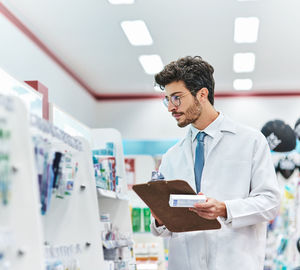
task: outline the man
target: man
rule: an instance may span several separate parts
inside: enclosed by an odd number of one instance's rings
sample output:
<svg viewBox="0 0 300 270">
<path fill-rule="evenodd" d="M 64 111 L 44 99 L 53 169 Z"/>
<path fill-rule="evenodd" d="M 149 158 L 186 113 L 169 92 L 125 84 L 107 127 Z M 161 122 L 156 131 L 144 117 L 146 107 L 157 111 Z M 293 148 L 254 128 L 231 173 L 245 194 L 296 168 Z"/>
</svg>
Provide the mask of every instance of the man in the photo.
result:
<svg viewBox="0 0 300 270">
<path fill-rule="evenodd" d="M 266 224 L 276 216 L 279 206 L 279 192 L 275 173 L 268 145 L 265 138 L 260 132 L 248 127 L 243 126 L 232 121 L 214 108 L 214 88 L 213 67 L 198 56 L 194 57 L 189 56 L 170 63 L 159 73 L 155 75 L 156 82 L 165 92 L 164 102 L 169 111 L 176 120 L 179 127 L 184 127 L 191 124 L 190 128 L 185 138 L 179 142 L 163 156 L 160 171 L 164 175 L 166 180 L 179 179 L 185 180 L 198 192 L 204 193 L 208 199 L 206 203 L 196 205 L 190 210 L 202 217 L 208 219 L 218 219 L 223 227 L 219 230 L 215 230 L 174 233 L 170 232 L 153 213 L 154 220 L 151 224 L 152 234 L 159 236 L 170 236 L 169 249 L 169 270 L 233 270 L 242 269 L 256 270 L 263 269 L 264 262 L 266 235 Z"/>
</svg>

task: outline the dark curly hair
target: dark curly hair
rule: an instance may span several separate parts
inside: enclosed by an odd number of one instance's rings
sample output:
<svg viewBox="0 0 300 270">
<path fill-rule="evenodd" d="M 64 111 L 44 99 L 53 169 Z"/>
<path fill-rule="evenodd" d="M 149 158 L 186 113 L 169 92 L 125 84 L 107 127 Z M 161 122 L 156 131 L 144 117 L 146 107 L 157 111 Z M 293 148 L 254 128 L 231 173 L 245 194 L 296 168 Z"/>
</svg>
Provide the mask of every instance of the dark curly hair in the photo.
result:
<svg viewBox="0 0 300 270">
<path fill-rule="evenodd" d="M 171 83 L 175 81 L 183 81 L 186 87 L 191 93 L 195 97 L 197 93 L 203 87 L 207 88 L 209 92 L 208 97 L 209 102 L 213 105 L 214 103 L 214 88 L 215 82 L 213 76 L 214 68 L 210 64 L 205 61 L 199 56 L 192 57 L 188 56 L 179 59 L 170 63 L 164 67 L 162 71 L 155 75 L 155 81 L 163 91 L 166 85 Z"/>
</svg>

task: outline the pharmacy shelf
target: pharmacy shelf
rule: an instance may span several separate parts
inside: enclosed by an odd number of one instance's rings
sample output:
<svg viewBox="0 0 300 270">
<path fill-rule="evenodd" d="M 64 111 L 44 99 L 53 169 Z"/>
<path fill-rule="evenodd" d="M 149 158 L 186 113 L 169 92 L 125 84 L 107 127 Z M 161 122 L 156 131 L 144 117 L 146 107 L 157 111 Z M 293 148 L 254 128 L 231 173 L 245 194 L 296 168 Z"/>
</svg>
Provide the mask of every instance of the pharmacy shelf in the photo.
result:
<svg viewBox="0 0 300 270">
<path fill-rule="evenodd" d="M 158 270 L 158 265 L 155 263 L 137 263 L 137 270 Z"/>
<path fill-rule="evenodd" d="M 113 199 L 126 200 L 128 201 L 129 199 L 128 195 L 120 193 L 115 192 L 110 190 L 107 190 L 97 187 L 97 192 L 100 197 L 111 198 Z"/>
<path fill-rule="evenodd" d="M 133 232 L 133 239 L 136 244 L 146 244 L 157 243 L 159 248 L 158 253 L 158 262 L 154 262 L 150 260 L 144 261 L 139 261 L 137 255 L 137 270 L 165 270 L 166 268 L 165 256 L 164 247 L 164 239 L 161 237 L 156 237 L 150 232 L 140 231 L 142 232 Z M 152 156 L 142 155 L 133 155 L 131 156 L 127 156 L 127 158 L 133 158 L 135 161 L 135 184 L 142 184 L 150 180 L 152 173 L 155 169 L 155 161 Z M 133 190 L 129 190 L 128 192 L 130 200 L 129 201 L 132 207 L 135 208 L 135 207 L 143 209 L 148 207 L 139 197 Z M 143 231 L 144 225 L 144 220 L 141 212 L 141 228 Z"/>
<path fill-rule="evenodd" d="M 97 150 L 105 148 L 107 143 L 114 143 L 113 155 L 115 158 L 115 172 L 118 179 L 118 185 L 116 188 L 118 192 L 97 187 L 98 204 L 100 217 L 103 216 L 109 216 L 109 221 L 112 225 L 119 233 L 119 234 L 127 237 L 119 240 L 102 240 L 102 244 L 106 249 L 112 249 L 119 248 L 124 257 L 120 262 L 116 257 L 116 261 L 112 261 L 104 260 L 105 267 L 102 270 L 123 269 L 136 269 L 135 264 L 135 259 L 130 250 L 132 250 L 134 243 L 132 239 L 132 230 L 128 191 L 126 178 L 122 139 L 120 132 L 114 129 L 94 129 L 91 131 L 92 145 L 92 150 Z M 105 229 L 102 221 L 99 227 L 102 231 Z M 96 184 L 96 179 L 94 179 L 94 180 Z"/>
<path fill-rule="evenodd" d="M 103 240 L 103 245 L 106 249 L 110 249 L 122 247 L 133 246 L 134 244 L 133 240 L 129 239 L 126 239 L 122 240 Z"/>
</svg>

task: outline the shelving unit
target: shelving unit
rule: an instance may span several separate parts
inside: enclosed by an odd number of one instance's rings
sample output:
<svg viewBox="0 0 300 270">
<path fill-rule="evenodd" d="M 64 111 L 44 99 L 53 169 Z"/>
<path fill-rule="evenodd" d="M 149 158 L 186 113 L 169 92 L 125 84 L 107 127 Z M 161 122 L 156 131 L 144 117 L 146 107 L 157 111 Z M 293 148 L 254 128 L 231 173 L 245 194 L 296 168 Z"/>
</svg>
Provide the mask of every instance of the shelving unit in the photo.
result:
<svg viewBox="0 0 300 270">
<path fill-rule="evenodd" d="M 150 260 L 146 260 L 145 262 L 137 262 L 137 269 L 140 270 L 144 269 L 151 270 L 166 270 L 165 253 L 165 246 L 164 239 L 160 237 L 156 237 L 150 232 L 144 232 L 144 224 L 142 216 L 141 219 L 141 232 L 133 232 L 133 237 L 136 244 L 147 245 L 154 244 L 158 246 L 158 261 L 154 262 Z M 138 184 L 144 183 L 150 180 L 152 172 L 155 170 L 155 161 L 153 157 L 148 155 L 131 155 L 125 157 L 129 158 L 133 158 L 135 161 L 135 183 Z M 142 209 L 148 207 L 136 194 L 133 190 L 129 190 L 129 200 L 131 207 L 137 207 Z M 143 213 L 140 214 L 143 216 Z"/>
<path fill-rule="evenodd" d="M 99 217 L 97 202 L 97 197 L 95 187 L 93 180 L 93 170 L 91 162 L 90 149 L 88 144 L 85 140 L 77 138 L 82 142 L 82 151 L 78 151 L 74 152 L 73 157 L 79 164 L 77 174 L 74 183 L 74 189 L 71 196 L 62 199 L 54 197 L 52 199 L 50 209 L 43 218 L 43 222 L 44 236 L 48 246 L 57 247 L 77 246 L 79 250 L 76 255 L 76 259 L 78 259 L 81 269 L 101 269 L 104 267 L 101 237 L 101 230 L 98 223 Z M 63 151 L 69 148 L 64 144 L 57 142 L 53 145 L 58 150 Z"/>
<path fill-rule="evenodd" d="M 43 244 L 44 240 L 39 205 L 39 201 L 37 175 L 35 174 L 33 150 L 29 128 L 29 122 L 28 113 L 25 106 L 22 101 L 15 97 L 7 97 L 0 95 L 0 109 L 1 127 L 7 126 L 11 133 L 11 137 L 8 150 L 9 154 L 11 175 L 10 176 L 10 184 L 8 189 L 9 195 L 7 204 L 3 204 L 2 198 L 0 202 L 0 245 L 2 256 L 0 262 L 0 269 L 7 269 L 21 270 L 25 269 L 38 270 L 44 269 L 44 253 Z M 3 169 L 1 162 L 1 170 Z M 1 148 L 3 146 L 1 141 Z"/>
<path fill-rule="evenodd" d="M 73 134 L 80 134 L 86 137 L 86 140 L 81 137 L 75 139 L 80 142 L 80 149 L 75 149 L 63 140 L 54 135 L 48 125 L 53 126 L 47 122 L 43 123 L 47 128 L 38 130 L 30 124 L 30 120 L 28 100 L 34 100 L 31 96 L 25 103 L 17 97 L 0 96 L 0 119 L 3 123 L 7 123 L 11 132 L 11 142 L 9 146 L 11 169 L 11 184 L 8 204 L 0 202 L 0 268 L 19 270 L 23 269 L 38 270 L 44 270 L 47 260 L 75 258 L 81 270 L 100 269 L 107 270 L 124 269 L 128 270 L 135 269 L 135 262 L 132 250 L 133 245 L 129 201 L 124 165 L 121 133 L 113 129 L 102 129 L 90 130 L 85 126 L 78 133 L 77 130 L 81 123 L 74 119 L 66 120 L 69 116 L 62 111 L 57 109 L 50 112 L 50 118 L 54 123 L 64 114 L 64 121 L 60 121 L 60 129 Z M 65 150 L 72 152 L 72 157 L 79 163 L 71 195 L 60 198 L 52 195 L 48 210 L 42 217 L 41 212 L 40 190 L 32 137 L 37 135 L 51 144 L 51 151 L 64 153 Z M 107 142 L 113 142 L 116 147 L 116 170 L 119 177 L 120 189 L 116 192 L 96 188 L 92 156 L 91 141 L 93 149 L 99 149 Z M 15 95 L 22 90 L 27 91 L 34 96 L 35 92 L 28 90 L 27 86 L 17 81 L 0 69 L 1 89 L 2 93 Z M 109 214 L 111 223 L 118 228 L 120 238 L 113 240 L 102 240 L 101 237 L 105 224 L 100 221 L 100 214 Z M 119 249 L 123 254 L 123 259 L 114 261 L 104 260 L 103 246 L 109 249 Z M 40 105 L 34 115 L 41 116 L 42 108 Z M 41 106 L 42 97 L 37 94 L 37 100 Z M 130 250 L 126 255 L 126 249 Z"/>
<path fill-rule="evenodd" d="M 269 226 L 266 248 L 265 270 L 280 269 L 295 269 L 300 265 L 299 254 L 300 251 L 297 247 L 297 242 L 299 238 L 300 230 L 299 223 L 299 217 L 300 211 L 299 207 L 300 203 L 300 174 L 298 169 L 295 169 L 291 175 L 287 178 L 283 177 L 284 176 L 277 172 L 277 177 L 281 194 L 281 205 L 279 213 L 275 219 Z M 296 165 L 300 165 L 300 154 L 295 151 L 287 153 L 279 153 L 273 152 L 272 156 L 274 165 L 276 167 L 279 161 L 283 160 L 287 157 L 292 160 Z"/>
<path fill-rule="evenodd" d="M 11 137 L 5 149 L 9 152 L 10 168 L 11 172 L 8 189 L 8 202 L 0 202 L 0 245 L 1 251 L 0 268 L 19 270 L 23 269 L 40 270 L 45 269 L 45 260 L 75 258 L 82 269 L 104 269 L 106 264 L 104 260 L 103 255 L 97 196 L 94 179 L 91 155 L 91 151 L 87 142 L 81 139 L 81 150 L 72 149 L 68 144 L 56 138 L 45 130 L 36 130 L 36 127 L 30 126 L 29 113 L 22 101 L 15 97 L 0 96 L 0 109 L 1 127 L 9 130 Z M 62 199 L 52 196 L 49 208 L 44 216 L 41 215 L 41 206 L 37 173 L 32 140 L 33 135 L 41 136 L 51 142 L 51 151 L 72 151 L 74 158 L 79 164 L 74 183 L 72 194 Z M 52 126 L 46 122 L 43 124 Z"/>
<path fill-rule="evenodd" d="M 125 172 L 122 139 L 120 132 L 114 129 L 93 129 L 91 132 L 92 150 L 104 149 L 107 142 L 111 142 L 115 145 L 114 154 L 116 161 L 116 174 L 119 178 L 120 192 L 116 192 L 99 188 L 97 188 L 99 215 L 109 215 L 111 224 L 116 228 L 120 235 L 128 239 L 118 242 L 108 242 L 106 241 L 102 244 L 108 248 L 110 244 L 112 245 L 116 244 L 118 245 L 122 242 L 125 249 L 130 247 L 133 245 L 132 238 L 132 233 L 131 218 L 128 193 Z M 131 254 L 131 258 L 127 258 L 129 264 L 128 269 L 135 269 L 135 260 L 133 254 Z M 106 262 L 106 269 L 110 269 L 112 262 Z M 104 230 L 104 225 L 101 223 L 101 229 Z"/>
<path fill-rule="evenodd" d="M 128 201 L 129 199 L 128 195 L 127 194 L 119 193 L 109 190 L 105 190 L 98 187 L 97 188 L 97 192 L 99 197 L 108 198 L 123 200 Z"/>
</svg>

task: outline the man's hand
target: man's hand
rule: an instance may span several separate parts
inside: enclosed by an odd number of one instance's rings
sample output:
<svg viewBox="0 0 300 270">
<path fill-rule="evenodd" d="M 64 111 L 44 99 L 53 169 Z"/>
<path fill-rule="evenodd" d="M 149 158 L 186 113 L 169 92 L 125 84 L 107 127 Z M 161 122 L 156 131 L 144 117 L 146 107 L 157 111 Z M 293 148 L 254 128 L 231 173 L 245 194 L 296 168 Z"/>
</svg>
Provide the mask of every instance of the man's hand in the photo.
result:
<svg viewBox="0 0 300 270">
<path fill-rule="evenodd" d="M 150 209 L 152 216 L 155 218 L 156 226 L 160 226 L 164 225 L 162 221 L 158 218 L 157 217 L 153 212 L 151 209 Z"/>
<path fill-rule="evenodd" d="M 226 206 L 224 202 L 217 201 L 216 199 L 211 198 L 207 198 L 207 201 L 204 203 L 196 203 L 193 208 L 189 208 L 189 210 L 194 212 L 201 217 L 211 220 L 215 219 L 220 216 L 221 217 L 227 218 L 227 211 Z M 197 194 L 200 195 L 204 195 L 201 192 Z"/>
</svg>

